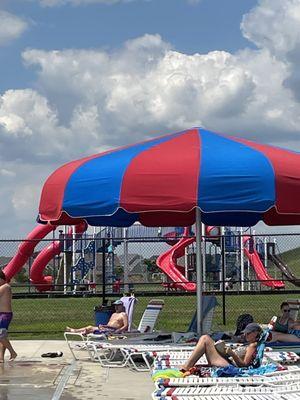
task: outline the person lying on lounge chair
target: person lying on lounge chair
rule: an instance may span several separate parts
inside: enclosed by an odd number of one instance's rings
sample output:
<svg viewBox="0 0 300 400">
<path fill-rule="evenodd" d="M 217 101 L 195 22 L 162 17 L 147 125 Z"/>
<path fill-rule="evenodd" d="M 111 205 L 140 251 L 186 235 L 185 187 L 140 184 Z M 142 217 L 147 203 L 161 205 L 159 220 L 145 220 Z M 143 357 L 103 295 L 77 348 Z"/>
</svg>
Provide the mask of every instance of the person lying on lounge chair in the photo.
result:
<svg viewBox="0 0 300 400">
<path fill-rule="evenodd" d="M 115 311 L 110 318 L 106 325 L 92 326 L 88 326 L 80 328 L 74 328 L 66 327 L 67 332 L 88 334 L 91 333 L 99 334 L 102 333 L 122 333 L 128 329 L 128 315 L 124 312 L 124 308 L 123 304 L 121 300 L 118 300 L 113 303 L 115 306 Z"/>
<path fill-rule="evenodd" d="M 291 342 L 300 342 L 300 321 L 294 321 L 290 316 L 290 308 L 288 302 L 283 302 L 280 307 L 281 311 L 281 315 L 277 319 L 272 332 L 272 341 Z"/>
<path fill-rule="evenodd" d="M 208 362 L 210 366 L 221 367 L 225 367 L 230 365 L 234 365 L 238 367 L 247 367 L 251 366 L 256 367 L 259 365 L 254 365 L 256 359 L 257 349 L 257 342 L 262 332 L 262 329 L 258 323 L 249 323 L 243 331 L 246 340 L 249 344 L 246 349 L 244 355 L 242 356 L 230 348 L 227 349 L 221 352 L 215 347 L 215 343 L 211 337 L 207 335 L 202 335 L 199 340 L 194 350 L 186 363 L 182 366 L 181 371 L 184 372 L 189 371 L 196 363 L 201 356 L 205 354 Z"/>
</svg>

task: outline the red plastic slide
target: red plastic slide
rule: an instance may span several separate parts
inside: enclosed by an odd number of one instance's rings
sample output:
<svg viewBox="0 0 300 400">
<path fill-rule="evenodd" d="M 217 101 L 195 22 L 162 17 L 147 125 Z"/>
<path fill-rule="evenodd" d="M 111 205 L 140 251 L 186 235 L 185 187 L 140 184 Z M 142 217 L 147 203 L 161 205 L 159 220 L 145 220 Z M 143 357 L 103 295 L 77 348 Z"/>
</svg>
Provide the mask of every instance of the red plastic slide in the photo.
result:
<svg viewBox="0 0 300 400">
<path fill-rule="evenodd" d="M 248 247 L 246 246 L 250 240 L 252 238 L 248 237 L 244 237 L 243 241 L 244 245 L 244 252 L 248 259 L 249 259 L 250 263 L 254 270 L 257 277 L 261 282 L 261 284 L 269 287 L 276 288 L 284 288 L 285 286 L 284 282 L 276 280 L 270 276 L 269 275 L 259 256 L 257 252 L 254 247 L 250 252 L 249 245 Z"/>
<path fill-rule="evenodd" d="M 58 240 L 51 243 L 38 254 L 31 267 L 30 272 L 30 279 L 31 283 L 35 285 L 36 289 L 40 291 L 47 291 L 53 289 L 53 280 L 52 276 L 44 276 L 43 272 L 48 263 L 56 256 L 60 254 L 63 249 L 63 242 Z M 88 226 L 86 222 L 83 222 L 75 226 L 76 238 L 79 238 L 86 230 Z M 72 228 L 70 228 L 68 234 L 72 239 Z"/>
<path fill-rule="evenodd" d="M 181 289 L 188 291 L 196 291 L 196 284 L 188 281 L 183 274 L 183 267 L 177 264 L 177 259 L 184 255 L 185 248 L 195 241 L 195 237 L 189 238 L 183 237 L 173 246 L 166 252 L 160 255 L 157 259 L 156 263 L 159 268 L 174 282 L 173 287 Z M 188 236 L 188 231 L 189 230 L 185 229 L 184 236 Z"/>
<path fill-rule="evenodd" d="M 20 271 L 34 251 L 35 246 L 37 245 L 39 241 L 52 231 L 56 229 L 56 226 L 50 225 L 51 224 L 43 225 L 40 224 L 33 229 L 27 237 L 26 240 L 19 245 L 18 250 L 16 254 L 6 266 L 3 270 L 6 276 L 8 281 L 9 281 Z"/>
</svg>

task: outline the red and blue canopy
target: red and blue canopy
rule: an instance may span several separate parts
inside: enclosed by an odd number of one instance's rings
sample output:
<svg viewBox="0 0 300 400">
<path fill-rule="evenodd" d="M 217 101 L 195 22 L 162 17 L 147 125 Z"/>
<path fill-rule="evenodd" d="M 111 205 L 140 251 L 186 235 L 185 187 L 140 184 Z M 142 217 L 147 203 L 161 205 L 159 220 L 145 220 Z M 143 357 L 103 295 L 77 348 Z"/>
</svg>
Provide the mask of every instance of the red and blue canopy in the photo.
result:
<svg viewBox="0 0 300 400">
<path fill-rule="evenodd" d="M 262 220 L 271 225 L 300 224 L 300 154 L 295 152 L 252 142 L 244 139 L 226 136 L 198 128 L 163 136 L 144 142 L 98 154 L 68 163 L 56 170 L 47 180 L 42 191 L 39 212 L 39 222 L 51 221 L 56 224 L 75 224 L 84 218 L 90 225 L 103 226 L 131 226 L 136 220 L 147 226 L 187 226 L 195 223 L 195 208 L 200 207 L 203 222 L 208 225 L 239 226 L 251 226 Z"/>
</svg>

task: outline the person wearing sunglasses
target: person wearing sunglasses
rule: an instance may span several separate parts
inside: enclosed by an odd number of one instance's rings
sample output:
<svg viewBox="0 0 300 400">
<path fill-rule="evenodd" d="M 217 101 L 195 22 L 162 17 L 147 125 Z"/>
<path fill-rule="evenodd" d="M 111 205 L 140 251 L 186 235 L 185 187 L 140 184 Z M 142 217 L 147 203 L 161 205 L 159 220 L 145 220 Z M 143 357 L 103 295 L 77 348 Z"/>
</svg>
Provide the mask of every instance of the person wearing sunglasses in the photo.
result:
<svg viewBox="0 0 300 400">
<path fill-rule="evenodd" d="M 290 316 L 290 310 L 288 302 L 283 302 L 280 307 L 281 311 L 281 315 L 277 319 L 272 332 L 272 341 L 293 342 L 300 342 L 300 322 L 293 320 Z"/>
<path fill-rule="evenodd" d="M 186 376 L 194 373 L 193 368 L 201 356 L 205 354 L 208 362 L 208 366 L 225 367 L 232 365 L 239 367 L 250 367 L 256 368 L 260 365 L 257 359 L 257 343 L 263 331 L 259 324 L 253 322 L 248 324 L 242 332 L 244 336 L 245 340 L 248 344 L 245 348 L 243 354 L 242 354 L 230 348 L 224 348 L 221 350 L 209 335 L 202 335 L 199 340 L 195 348 L 189 358 L 181 368 L 180 371 Z"/>
</svg>

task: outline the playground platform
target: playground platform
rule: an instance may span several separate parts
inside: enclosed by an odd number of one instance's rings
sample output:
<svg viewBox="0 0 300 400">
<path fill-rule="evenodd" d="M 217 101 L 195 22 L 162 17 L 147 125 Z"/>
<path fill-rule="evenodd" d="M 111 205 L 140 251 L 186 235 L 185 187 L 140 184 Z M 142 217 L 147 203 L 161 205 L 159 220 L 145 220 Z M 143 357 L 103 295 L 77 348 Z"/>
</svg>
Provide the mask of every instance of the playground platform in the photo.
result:
<svg viewBox="0 0 300 400">
<path fill-rule="evenodd" d="M 0 399 L 7 400 L 25 400 L 29 399 L 46 400 L 84 400 L 98 398 L 127 400 L 150 399 L 154 387 L 148 372 L 133 372 L 127 368 L 104 369 L 97 363 L 86 360 L 74 361 L 65 341 L 53 340 L 16 340 L 12 342 L 18 354 L 17 360 L 0 364 Z M 64 356 L 55 358 L 41 358 L 42 353 L 62 351 Z"/>
</svg>

